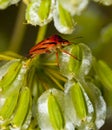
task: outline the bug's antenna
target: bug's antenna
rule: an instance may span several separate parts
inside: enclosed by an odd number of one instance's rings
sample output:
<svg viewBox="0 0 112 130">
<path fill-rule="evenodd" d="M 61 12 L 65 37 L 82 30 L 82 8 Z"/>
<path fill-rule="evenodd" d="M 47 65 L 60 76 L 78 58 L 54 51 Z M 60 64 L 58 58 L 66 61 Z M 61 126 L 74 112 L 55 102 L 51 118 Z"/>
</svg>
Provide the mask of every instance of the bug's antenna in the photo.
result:
<svg viewBox="0 0 112 130">
<path fill-rule="evenodd" d="M 68 41 L 73 43 L 74 41 L 73 40 L 85 38 L 82 36 L 76 36 L 78 37 L 73 37 L 69 39 L 70 40 Z"/>
<path fill-rule="evenodd" d="M 74 37 L 70 38 L 70 40 L 75 39 L 85 38 L 82 36 L 76 36 L 78 37 Z"/>
</svg>

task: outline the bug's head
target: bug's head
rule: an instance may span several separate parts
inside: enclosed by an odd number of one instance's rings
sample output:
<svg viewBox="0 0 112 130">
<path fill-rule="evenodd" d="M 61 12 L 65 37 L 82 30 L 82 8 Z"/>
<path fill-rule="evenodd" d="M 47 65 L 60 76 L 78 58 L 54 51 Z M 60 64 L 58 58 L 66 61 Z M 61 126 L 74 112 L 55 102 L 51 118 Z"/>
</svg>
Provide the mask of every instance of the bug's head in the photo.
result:
<svg viewBox="0 0 112 130">
<path fill-rule="evenodd" d="M 68 40 L 64 40 L 62 43 L 63 48 L 64 47 L 67 46 L 71 44 Z"/>
<path fill-rule="evenodd" d="M 58 35 L 54 35 L 50 37 L 53 41 L 54 39 L 54 42 L 56 42 L 60 44 L 60 42 L 63 47 L 69 45 L 71 43 L 67 40 L 62 38 L 62 37 Z"/>
</svg>

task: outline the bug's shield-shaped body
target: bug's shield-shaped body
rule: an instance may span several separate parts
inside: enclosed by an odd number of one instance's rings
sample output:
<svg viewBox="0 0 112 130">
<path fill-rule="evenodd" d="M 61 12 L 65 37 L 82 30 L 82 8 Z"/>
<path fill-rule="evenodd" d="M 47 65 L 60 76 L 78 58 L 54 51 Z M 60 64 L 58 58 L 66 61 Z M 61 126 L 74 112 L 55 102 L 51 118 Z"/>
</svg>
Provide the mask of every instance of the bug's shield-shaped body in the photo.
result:
<svg viewBox="0 0 112 130">
<path fill-rule="evenodd" d="M 62 47 L 63 49 L 63 47 L 68 45 L 71 44 L 70 42 L 64 39 L 57 35 L 54 35 L 40 42 L 33 47 L 31 48 L 29 53 L 31 57 L 35 57 L 33 56 L 46 53 L 57 52 L 57 50 L 61 50 Z"/>
</svg>

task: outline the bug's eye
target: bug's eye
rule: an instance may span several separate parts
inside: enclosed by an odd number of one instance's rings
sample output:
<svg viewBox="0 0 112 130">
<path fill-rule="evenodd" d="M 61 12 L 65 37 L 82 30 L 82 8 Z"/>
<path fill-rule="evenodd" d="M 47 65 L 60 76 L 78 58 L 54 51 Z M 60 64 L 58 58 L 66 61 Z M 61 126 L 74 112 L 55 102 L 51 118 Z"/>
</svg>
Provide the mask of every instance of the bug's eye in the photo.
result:
<svg viewBox="0 0 112 130">
<path fill-rule="evenodd" d="M 62 42 L 62 46 L 67 46 L 69 44 L 66 42 Z"/>
</svg>

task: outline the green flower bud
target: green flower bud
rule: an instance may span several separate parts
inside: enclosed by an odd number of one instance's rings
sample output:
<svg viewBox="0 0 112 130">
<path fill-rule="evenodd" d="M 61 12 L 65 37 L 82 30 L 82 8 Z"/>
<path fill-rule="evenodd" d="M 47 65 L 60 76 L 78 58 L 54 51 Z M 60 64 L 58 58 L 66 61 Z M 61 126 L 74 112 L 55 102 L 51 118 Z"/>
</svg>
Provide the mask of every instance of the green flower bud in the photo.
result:
<svg viewBox="0 0 112 130">
<path fill-rule="evenodd" d="M 60 2 L 60 1 L 57 0 L 56 3 L 55 8 L 53 12 L 54 22 L 54 24 L 57 30 L 62 33 L 68 34 L 73 32 L 75 23 L 74 22 L 73 18 L 69 12 L 65 9 L 63 8 Z"/>
<path fill-rule="evenodd" d="M 104 62 L 100 60 L 101 61 L 96 62 L 94 65 L 94 67 L 98 76 L 98 77 L 101 82 L 105 87 L 106 89 L 107 87 L 107 89 L 112 91 L 112 71 L 105 62 Z"/>
<path fill-rule="evenodd" d="M 72 122 L 70 123 L 74 124 L 74 127 L 79 128 L 85 129 L 87 127 L 93 128 L 93 124 L 92 126 L 91 124 L 93 117 L 94 109 L 92 103 L 89 98 L 87 94 L 80 83 L 76 83 L 73 81 L 68 81 L 65 85 L 65 109 L 66 121 L 68 122 Z"/>
<path fill-rule="evenodd" d="M 10 2 L 10 0 L 0 0 L 0 9 L 5 9 L 7 6 L 8 8 L 8 6 Z"/>
<path fill-rule="evenodd" d="M 12 115 L 16 106 L 19 94 L 19 89 L 18 88 L 8 94 L 6 95 L 4 95 L 0 98 L 2 98 L 3 104 L 1 101 L 0 104 L 0 123 L 1 121 L 3 125 L 4 123 L 7 124 L 9 123 L 11 115 Z M 1 106 L 1 102 L 3 105 Z"/>
<path fill-rule="evenodd" d="M 0 0 L 0 9 L 4 9 L 13 4 L 15 4 L 19 2 L 21 0 Z"/>
<path fill-rule="evenodd" d="M 92 64 L 92 55 L 90 50 L 86 45 L 82 44 L 77 44 L 79 45 L 72 45 L 68 47 L 65 48 L 66 51 L 70 53 L 68 54 L 67 54 L 63 52 L 60 57 L 60 69 L 61 73 L 69 79 L 80 77 L 82 78 L 89 73 L 89 71 L 92 65 L 91 62 Z M 68 55 L 70 54 L 73 56 Z M 74 58 L 75 57 L 77 58 Z"/>
<path fill-rule="evenodd" d="M 69 11 L 72 15 L 79 14 L 80 14 L 83 9 L 87 6 L 88 2 L 88 0 L 60 0 L 60 2 L 65 9 Z"/>
<path fill-rule="evenodd" d="M 2 93 L 6 91 L 12 86 L 9 85 L 13 82 L 17 75 L 20 70 L 22 64 L 20 60 L 14 60 L 10 61 L 1 67 L 0 70 L 1 75 L 0 82 L 0 88 Z"/>
<path fill-rule="evenodd" d="M 9 127 L 17 127 L 21 128 L 25 130 L 28 126 L 30 123 L 32 113 L 31 112 L 31 97 L 29 88 L 24 88 L 25 90 L 20 93 L 21 90 L 26 83 L 27 73 L 27 71 L 29 67 L 27 64 L 27 61 L 18 60 L 16 59 L 17 60 L 12 60 L 7 63 L 0 68 L 1 78 L 0 83 L 2 90 L 0 93 L 1 98 L 0 99 L 1 103 L 0 104 L 0 123 L 2 129 L 5 128 L 11 124 L 13 124 Z M 22 113 L 22 109 L 23 109 L 23 113 Z M 21 113 L 23 114 L 21 115 L 20 115 Z M 25 104 L 25 108 L 24 106 Z"/>
<path fill-rule="evenodd" d="M 56 28 L 59 32 L 67 34 L 68 33 L 72 33 L 74 29 L 75 23 L 73 17 L 69 11 L 65 8 L 63 8 L 62 3 L 58 0 L 57 1 L 51 0 L 39 0 L 35 1 L 31 0 L 28 4 L 28 1 L 27 3 L 26 18 L 27 22 L 33 25 L 38 25 L 42 26 L 49 23 L 53 18 L 54 20 L 54 24 Z"/>
<path fill-rule="evenodd" d="M 39 125 L 42 130 L 46 129 L 47 130 L 63 130 L 64 128 L 64 124 L 65 124 L 63 115 L 63 111 L 64 107 L 63 108 L 64 102 L 64 95 L 62 91 L 55 89 L 51 89 L 43 93 L 40 97 L 38 101 L 38 119 Z"/>
<path fill-rule="evenodd" d="M 82 53 L 82 62 L 80 67 L 79 76 L 80 77 L 87 75 L 88 75 L 89 72 L 92 66 L 92 64 L 93 58 L 92 53 L 89 47 L 82 43 L 78 45 L 81 47 Z"/>
<path fill-rule="evenodd" d="M 55 130 L 60 129 L 58 130 L 63 130 L 64 126 L 64 121 L 60 106 L 59 105 L 54 95 L 52 95 L 52 92 L 48 97 L 48 107 L 49 117 L 52 125 Z"/>
<path fill-rule="evenodd" d="M 79 83 L 76 83 L 72 88 L 71 86 L 70 94 L 74 107 L 76 111 L 77 116 L 82 120 L 84 120 L 85 122 L 87 113 L 86 106 L 84 96 L 80 87 Z"/>
<path fill-rule="evenodd" d="M 31 122 L 32 112 L 32 102 L 31 93 L 30 95 L 30 100 L 27 113 L 23 124 L 21 127 L 22 130 L 28 130 L 28 128 Z"/>
<path fill-rule="evenodd" d="M 99 2 L 103 4 L 108 6 L 112 4 L 112 0 L 95 0 L 93 1 Z"/>
<path fill-rule="evenodd" d="M 21 0 L 10 0 L 10 4 L 15 4 L 19 2 Z"/>
<path fill-rule="evenodd" d="M 87 93 L 93 105 L 94 109 L 93 122 L 95 125 L 96 129 L 100 129 L 105 122 L 106 116 L 106 104 L 104 100 L 102 95 L 101 94 L 100 90 L 98 88 L 98 86 L 97 86 L 91 82 L 89 81 L 90 82 L 83 83 L 83 88 L 84 86 L 85 90 Z"/>
<path fill-rule="evenodd" d="M 52 11 L 51 0 L 44 0 L 46 1 L 42 0 L 38 0 L 36 1 L 31 1 L 28 5 L 26 12 L 26 18 L 27 22 L 32 24 L 33 25 L 38 25 L 42 26 L 46 24 L 52 20 Z"/>
<path fill-rule="evenodd" d="M 111 101 L 112 97 L 112 70 L 105 62 L 100 60 L 100 61 L 97 62 L 97 60 L 94 64 L 94 68 L 96 72 L 97 76 L 97 80 L 99 80 L 100 81 L 102 85 L 101 88 L 103 92 L 103 95 L 107 105 L 107 115 L 106 115 L 109 119 L 111 117 L 112 111 L 112 99 Z"/>
<path fill-rule="evenodd" d="M 12 128 L 16 128 L 21 129 L 21 128 L 24 123 L 24 122 L 29 110 L 30 99 L 31 97 L 29 88 L 25 87 L 24 87 L 21 92 L 19 100 L 17 106 L 16 110 L 11 121 L 11 126 Z"/>
<path fill-rule="evenodd" d="M 68 78 L 69 78 L 69 79 L 74 77 L 75 74 L 76 76 L 79 72 L 80 66 L 81 64 L 82 54 L 80 46 L 76 45 L 73 45 L 69 46 L 63 49 L 66 50 L 69 54 L 67 54 L 63 52 L 61 54 L 59 63 L 61 64 L 59 65 L 61 73 Z M 69 55 L 70 53 L 72 55 Z M 72 57 L 73 56 L 75 57 Z"/>
<path fill-rule="evenodd" d="M 101 46 L 104 45 L 106 44 L 104 43 L 110 43 L 111 42 L 111 38 L 112 28 L 112 24 L 108 24 L 107 26 L 102 29 L 100 38 L 100 42 L 102 43 L 102 42 L 105 44 L 101 44 Z"/>
</svg>

